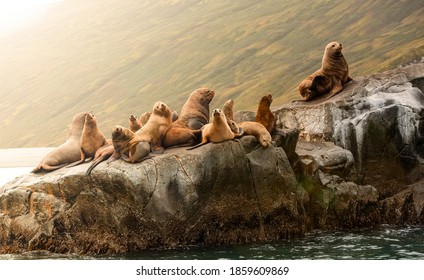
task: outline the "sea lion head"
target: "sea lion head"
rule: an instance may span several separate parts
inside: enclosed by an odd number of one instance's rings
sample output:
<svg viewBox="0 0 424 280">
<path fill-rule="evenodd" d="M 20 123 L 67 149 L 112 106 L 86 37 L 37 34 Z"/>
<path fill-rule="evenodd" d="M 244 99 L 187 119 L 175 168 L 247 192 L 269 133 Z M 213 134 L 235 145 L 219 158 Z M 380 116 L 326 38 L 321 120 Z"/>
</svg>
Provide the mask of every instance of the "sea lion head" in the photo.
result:
<svg viewBox="0 0 424 280">
<path fill-rule="evenodd" d="M 234 104 L 234 101 L 231 99 L 227 100 L 224 104 L 224 108 L 225 107 L 233 108 Z"/>
<path fill-rule="evenodd" d="M 226 118 L 222 110 L 220 109 L 214 109 L 213 112 L 213 119 L 214 123 L 216 121 L 226 121 Z"/>
<path fill-rule="evenodd" d="M 137 121 L 137 117 L 133 115 L 132 114 L 129 118 L 130 121 L 132 122 L 136 122 Z"/>
<path fill-rule="evenodd" d="M 79 139 L 81 137 L 82 131 L 84 127 L 85 121 L 85 117 L 87 113 L 88 112 L 81 112 L 74 115 L 67 138 L 68 139 L 71 137 Z"/>
<path fill-rule="evenodd" d="M 114 143 L 118 141 L 127 141 L 131 140 L 134 136 L 134 133 L 132 132 L 128 129 L 119 125 L 116 125 L 112 130 L 112 140 Z"/>
<path fill-rule="evenodd" d="M 165 117 L 167 117 L 171 118 L 172 113 L 169 107 L 164 103 L 160 101 L 159 101 L 154 104 L 152 112 L 153 114 Z"/>
<path fill-rule="evenodd" d="M 194 91 L 191 96 L 200 101 L 198 102 L 204 106 L 208 106 L 212 100 L 215 94 L 216 93 L 212 90 L 207 89 L 209 88 L 199 88 Z"/>
<path fill-rule="evenodd" d="M 94 114 L 92 113 L 87 113 L 85 116 L 85 124 L 88 125 L 93 125 L 97 124 L 97 120 Z"/>
<path fill-rule="evenodd" d="M 266 133 L 262 133 L 259 138 L 259 141 L 261 145 L 262 146 L 266 148 L 270 147 L 272 143 L 272 139 L 270 134 L 268 132 Z"/>
<path fill-rule="evenodd" d="M 263 96 L 260 101 L 260 103 L 267 106 L 268 108 L 271 105 L 272 101 L 273 101 L 272 96 L 271 94 L 266 94 L 268 95 Z"/>
<path fill-rule="evenodd" d="M 146 112 L 142 114 L 139 119 L 141 125 L 144 126 L 147 122 L 149 119 L 151 115 L 151 112 Z"/>
<path fill-rule="evenodd" d="M 325 53 L 327 54 L 336 55 L 340 55 L 342 50 L 342 44 L 339 43 L 335 41 L 328 43 L 325 49 Z"/>
<path fill-rule="evenodd" d="M 238 134 L 240 131 L 239 127 L 235 121 L 231 120 L 228 119 L 227 122 L 230 128 L 233 133 Z"/>
</svg>

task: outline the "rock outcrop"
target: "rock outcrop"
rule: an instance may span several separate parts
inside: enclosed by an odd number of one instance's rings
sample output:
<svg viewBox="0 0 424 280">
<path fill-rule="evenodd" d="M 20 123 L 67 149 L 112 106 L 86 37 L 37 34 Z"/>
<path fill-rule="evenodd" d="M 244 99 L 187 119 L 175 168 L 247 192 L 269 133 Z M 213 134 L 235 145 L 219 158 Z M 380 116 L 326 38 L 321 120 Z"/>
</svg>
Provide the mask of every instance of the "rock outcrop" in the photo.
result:
<svg viewBox="0 0 424 280">
<path fill-rule="evenodd" d="M 421 63 L 375 75 L 354 79 L 341 93 L 330 99 L 323 98 L 310 102 L 300 102 L 284 105 L 274 110 L 281 135 L 273 135 L 274 146 L 267 149 L 260 147 L 253 136 L 245 136 L 238 140 L 206 145 L 190 151 L 181 148 L 168 150 L 163 154 L 137 164 L 129 164 L 119 160 L 110 164 L 102 163 L 93 172 L 91 178 L 85 175 L 87 164 L 39 175 L 31 174 L 20 177 L 0 188 L 0 253 L 40 250 L 63 253 L 74 252 L 84 254 L 128 252 L 155 247 L 171 247 L 190 244 L 203 245 L 233 244 L 300 236 L 314 229 L 346 229 L 375 226 L 382 223 L 397 224 L 423 224 L 424 145 L 424 64 Z M 254 118 L 254 112 L 240 112 L 235 115 L 245 121 Z"/>
<path fill-rule="evenodd" d="M 300 129 L 300 140 L 311 142 L 319 142 L 328 141 L 351 152 L 354 158 L 357 177 L 355 181 L 377 187 L 383 196 L 391 195 L 400 187 L 417 181 L 424 176 L 424 84 L 424 64 L 420 63 L 374 75 L 356 79 L 348 84 L 340 94 L 328 100 L 316 100 L 308 103 L 302 102 L 282 106 L 275 111 L 280 126 Z M 393 188 L 387 188 L 388 181 Z"/>
<path fill-rule="evenodd" d="M 128 164 L 122 161 L 117 161 L 110 164 L 102 164 L 92 172 L 91 178 L 85 175 L 87 164 L 42 175 L 29 174 L 6 185 L 0 190 L 1 224 L 0 242 L 2 250 L 11 252 L 41 249 L 56 252 L 98 253 L 113 253 L 131 251 L 153 247 L 166 247 L 187 244 L 230 244 L 271 239 L 287 238 L 305 233 L 308 225 L 304 204 L 308 198 L 304 189 L 299 186 L 283 149 L 277 147 L 254 149 L 258 144 L 252 135 L 239 141 L 230 141 L 219 144 L 210 144 L 191 151 L 183 149 L 170 149 L 165 154 L 138 164 Z"/>
</svg>

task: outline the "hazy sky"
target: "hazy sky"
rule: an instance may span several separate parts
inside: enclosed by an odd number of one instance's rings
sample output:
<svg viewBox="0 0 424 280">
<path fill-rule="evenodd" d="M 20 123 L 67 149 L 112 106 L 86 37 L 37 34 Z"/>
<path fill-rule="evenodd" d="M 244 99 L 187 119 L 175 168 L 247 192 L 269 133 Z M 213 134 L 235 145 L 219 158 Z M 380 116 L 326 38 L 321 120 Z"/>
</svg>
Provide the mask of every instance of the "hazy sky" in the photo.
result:
<svg viewBox="0 0 424 280">
<path fill-rule="evenodd" d="M 42 14 L 48 6 L 50 4 L 54 2 L 59 2 L 64 0 L 0 0 L 0 32 L 13 32 L 13 31 L 23 27 L 39 17 L 43 15 Z"/>
</svg>

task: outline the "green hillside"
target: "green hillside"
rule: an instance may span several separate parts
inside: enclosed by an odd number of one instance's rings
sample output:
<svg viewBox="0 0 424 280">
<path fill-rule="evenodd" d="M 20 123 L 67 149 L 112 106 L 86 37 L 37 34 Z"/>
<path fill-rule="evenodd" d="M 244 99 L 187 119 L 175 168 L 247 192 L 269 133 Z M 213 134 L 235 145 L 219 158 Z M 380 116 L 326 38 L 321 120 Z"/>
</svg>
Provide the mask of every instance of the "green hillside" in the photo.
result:
<svg viewBox="0 0 424 280">
<path fill-rule="evenodd" d="M 217 91 L 211 107 L 220 107 L 229 98 L 235 99 L 235 110 L 244 109 L 254 110 L 260 97 L 267 92 L 274 95 L 274 106 L 298 98 L 297 85 L 305 77 L 320 67 L 323 50 L 328 42 L 336 40 L 343 44 L 352 78 L 388 69 L 424 57 L 424 0 L 399 1 L 389 0 L 318 1 L 278 0 L 209 1 L 179 0 L 144 1 L 136 0 L 66 0 L 52 5 L 42 18 L 30 27 L 11 34 L 0 34 L 0 148 L 15 147 L 56 146 L 64 141 L 69 123 L 75 113 L 86 110 L 95 112 L 103 132 L 109 137 L 112 127 L 117 124 L 126 125 L 128 116 L 150 110 L 155 101 L 161 100 L 178 112 L 192 90 L 201 87 L 208 87 Z"/>
</svg>

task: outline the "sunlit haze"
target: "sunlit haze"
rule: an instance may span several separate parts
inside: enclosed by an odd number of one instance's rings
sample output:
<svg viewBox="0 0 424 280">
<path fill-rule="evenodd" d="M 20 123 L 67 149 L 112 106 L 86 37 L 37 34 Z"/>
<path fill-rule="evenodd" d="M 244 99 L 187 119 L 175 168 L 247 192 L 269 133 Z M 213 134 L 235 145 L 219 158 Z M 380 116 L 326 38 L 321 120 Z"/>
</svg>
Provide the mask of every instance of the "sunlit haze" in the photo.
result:
<svg viewBox="0 0 424 280">
<path fill-rule="evenodd" d="M 28 24 L 40 17 L 48 5 L 54 2 L 59 2 L 64 0 L 0 0 L 0 32 L 13 32 L 13 31 L 23 27 Z"/>
</svg>

